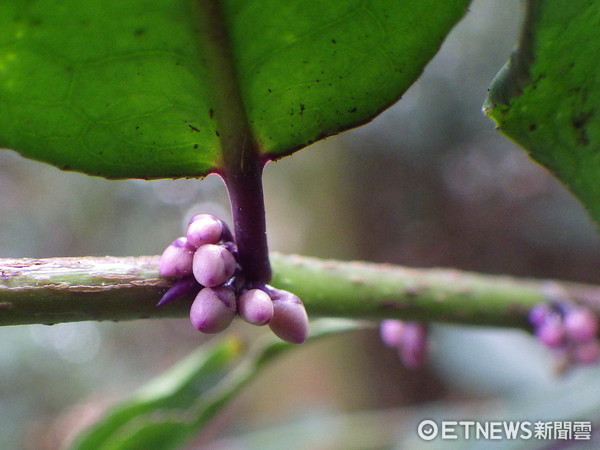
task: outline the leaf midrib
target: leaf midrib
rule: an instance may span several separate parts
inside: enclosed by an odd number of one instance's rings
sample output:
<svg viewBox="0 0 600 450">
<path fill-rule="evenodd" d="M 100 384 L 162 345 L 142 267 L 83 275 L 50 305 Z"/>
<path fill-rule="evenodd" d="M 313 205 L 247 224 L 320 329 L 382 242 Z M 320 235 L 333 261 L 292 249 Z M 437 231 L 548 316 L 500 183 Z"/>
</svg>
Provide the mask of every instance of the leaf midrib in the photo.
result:
<svg viewBox="0 0 600 450">
<path fill-rule="evenodd" d="M 217 133 L 220 141 L 221 161 L 216 166 L 216 171 L 224 175 L 234 175 L 239 172 L 243 172 L 245 167 L 255 165 L 259 155 L 259 150 L 248 120 L 240 88 L 238 75 L 235 68 L 229 36 L 226 23 L 219 0 L 193 0 L 197 14 L 198 26 L 195 30 L 200 53 L 200 57 L 204 59 L 208 81 L 207 91 L 211 100 L 213 117 L 217 125 Z"/>
</svg>

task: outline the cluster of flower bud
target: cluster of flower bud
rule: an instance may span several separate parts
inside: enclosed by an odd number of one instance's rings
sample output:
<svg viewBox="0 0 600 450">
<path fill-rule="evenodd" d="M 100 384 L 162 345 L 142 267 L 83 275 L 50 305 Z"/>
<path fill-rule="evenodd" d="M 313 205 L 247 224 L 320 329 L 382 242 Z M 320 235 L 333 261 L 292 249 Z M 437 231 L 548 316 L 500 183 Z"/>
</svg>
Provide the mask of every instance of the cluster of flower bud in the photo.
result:
<svg viewBox="0 0 600 450">
<path fill-rule="evenodd" d="M 158 307 L 193 292 L 195 297 L 190 309 L 190 319 L 195 328 L 204 333 L 217 333 L 226 329 L 237 315 L 250 324 L 259 325 L 268 325 L 277 336 L 286 341 L 294 343 L 302 343 L 308 336 L 308 318 L 304 307 L 300 299 L 292 293 L 263 284 L 248 284 L 245 279 L 243 267 L 237 263 L 237 248 L 232 233 L 224 222 L 214 216 L 206 214 L 198 214 L 189 221 L 185 237 L 180 237 L 167 247 L 161 256 L 159 270 L 161 275 L 179 278 L 158 302 Z"/>
<path fill-rule="evenodd" d="M 599 324 L 598 319 L 594 313 L 586 307 L 573 304 L 565 301 L 539 304 L 530 309 L 529 320 L 538 339 L 546 346 L 554 350 L 570 364 L 591 364 L 600 360 L 600 343 L 597 338 Z"/>
<path fill-rule="evenodd" d="M 428 348 L 428 333 L 427 326 L 420 322 L 414 322 L 388 319 L 381 322 L 380 327 L 380 335 L 383 342 L 388 346 L 397 349 L 400 358 L 404 365 L 409 368 L 417 368 L 422 366 L 425 362 L 427 358 Z"/>
</svg>

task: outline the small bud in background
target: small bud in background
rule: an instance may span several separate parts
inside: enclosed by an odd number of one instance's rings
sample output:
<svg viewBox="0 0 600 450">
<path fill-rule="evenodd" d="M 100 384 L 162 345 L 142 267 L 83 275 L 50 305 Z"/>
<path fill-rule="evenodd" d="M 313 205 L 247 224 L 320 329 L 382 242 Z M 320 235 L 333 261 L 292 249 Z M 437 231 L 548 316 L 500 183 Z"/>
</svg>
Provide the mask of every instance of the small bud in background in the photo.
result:
<svg viewBox="0 0 600 450">
<path fill-rule="evenodd" d="M 542 324 L 550 314 L 554 313 L 553 312 L 550 306 L 545 303 L 541 303 L 543 304 L 538 304 L 533 307 L 530 311 L 528 317 L 530 323 L 535 327 L 536 327 Z"/>
<path fill-rule="evenodd" d="M 586 342 L 595 339 L 598 331 L 598 319 L 591 311 L 586 308 L 580 307 L 576 307 L 566 312 L 564 319 L 563 319 L 565 331 L 569 338 L 576 342 Z"/>
<path fill-rule="evenodd" d="M 194 249 L 190 247 L 185 237 L 180 237 L 167 247 L 161 256 L 159 266 L 159 273 L 164 276 L 170 276 L 183 277 L 192 273 L 192 265 L 194 254 Z"/>
<path fill-rule="evenodd" d="M 231 323 L 235 315 L 235 294 L 232 289 L 224 287 L 218 287 L 216 288 L 205 288 L 200 291 L 192 304 L 190 311 L 190 320 L 195 328 L 204 333 L 217 333 L 226 329 Z"/>
<path fill-rule="evenodd" d="M 222 246 L 211 244 L 207 244 L 199 247 L 196 251 L 193 258 L 193 273 L 197 281 L 204 286 L 209 287 L 217 286 L 223 283 L 233 276 L 236 268 L 236 261 L 232 253 Z"/>
<path fill-rule="evenodd" d="M 577 363 L 586 364 L 590 364 L 597 363 L 600 359 L 600 343 L 596 340 L 592 340 L 582 343 L 580 343 L 573 348 L 572 354 L 571 358 Z"/>
<path fill-rule="evenodd" d="M 295 295 L 284 290 L 274 289 L 269 292 L 273 305 L 273 316 L 268 325 L 276 336 L 287 342 L 298 344 L 304 342 L 308 336 L 308 317 L 304 306 L 299 298 Z"/>
<path fill-rule="evenodd" d="M 388 320 L 383 320 L 380 325 L 380 335 L 383 342 L 386 346 L 394 348 L 398 348 L 402 341 L 405 327 L 405 323 L 400 320 L 396 320 L 390 319 Z"/>
<path fill-rule="evenodd" d="M 428 350 L 428 329 L 425 324 L 418 322 L 395 320 L 391 319 L 389 320 L 383 320 L 380 325 L 380 336 L 385 345 L 397 349 L 398 353 L 402 362 L 406 367 L 414 369 L 422 366 L 426 362 Z"/>
<path fill-rule="evenodd" d="M 190 219 L 187 229 L 186 234 L 189 243 L 196 248 L 206 244 L 217 244 L 221 239 L 224 226 L 223 222 L 219 219 L 209 214 L 198 214 Z"/>
<path fill-rule="evenodd" d="M 557 348 L 565 344 L 565 336 L 566 338 L 565 327 L 559 314 L 553 313 L 555 314 L 548 315 L 542 323 L 535 328 L 535 334 L 542 343 L 548 347 L 553 348 Z"/>
<path fill-rule="evenodd" d="M 176 281 L 165 293 L 156 306 L 161 306 L 165 304 L 169 303 L 189 294 L 196 293 L 202 287 L 196 280 L 193 276 L 187 276 Z"/>
<path fill-rule="evenodd" d="M 536 305 L 530 312 L 529 319 L 534 329 L 534 333 L 543 344 L 553 349 L 562 362 L 563 369 L 578 364 L 591 364 L 600 361 L 600 343 L 597 338 L 599 327 L 598 319 L 595 313 L 585 306 L 577 305 L 567 300 L 563 300 L 545 304 Z"/>
<path fill-rule="evenodd" d="M 273 302 L 268 294 L 262 290 L 258 289 L 250 289 L 238 297 L 237 302 L 237 310 L 242 319 L 249 323 L 256 325 L 265 325 L 272 319 L 274 312 Z"/>
<path fill-rule="evenodd" d="M 425 324 L 417 322 L 406 322 L 404 326 L 402 342 L 399 349 L 399 354 L 402 361 L 406 367 L 413 369 L 423 366 L 427 359 L 428 347 L 428 332 L 427 327 Z"/>
</svg>

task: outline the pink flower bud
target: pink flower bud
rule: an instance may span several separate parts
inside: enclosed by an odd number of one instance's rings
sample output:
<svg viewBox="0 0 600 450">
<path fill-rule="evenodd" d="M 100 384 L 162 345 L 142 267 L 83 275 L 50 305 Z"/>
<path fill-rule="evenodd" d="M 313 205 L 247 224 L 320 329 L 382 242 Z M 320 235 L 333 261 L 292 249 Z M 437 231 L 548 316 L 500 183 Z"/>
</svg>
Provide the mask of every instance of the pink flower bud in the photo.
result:
<svg viewBox="0 0 600 450">
<path fill-rule="evenodd" d="M 237 304 L 238 313 L 246 322 L 256 325 L 265 325 L 272 319 L 274 312 L 273 302 L 267 293 L 259 289 L 250 289 L 238 297 Z"/>
<path fill-rule="evenodd" d="M 426 325 L 418 322 L 406 322 L 403 331 L 402 342 L 399 349 L 399 354 L 402 361 L 408 368 L 417 368 L 422 366 L 425 362 L 427 357 L 428 343 L 428 334 Z"/>
<path fill-rule="evenodd" d="M 235 294 L 232 289 L 224 287 L 219 287 L 215 288 L 205 288 L 200 291 L 196 297 L 190 309 L 190 320 L 195 328 L 204 333 L 217 333 L 222 331 L 228 327 L 232 321 L 235 315 Z"/>
<path fill-rule="evenodd" d="M 598 319 L 589 309 L 582 307 L 576 307 L 566 312 L 564 319 L 564 326 L 567 336 L 576 342 L 586 342 L 595 338 L 598 331 Z"/>
<path fill-rule="evenodd" d="M 282 290 L 274 290 L 270 293 L 273 304 L 273 316 L 269 323 L 269 326 L 276 336 L 285 341 L 298 344 L 304 342 L 308 336 L 308 317 L 304 306 L 299 298 L 295 295 L 289 292 Z"/>
<path fill-rule="evenodd" d="M 535 333 L 539 340 L 545 345 L 551 348 L 556 348 L 565 344 L 565 329 L 561 319 L 556 313 L 547 317 L 545 321 L 536 328 Z"/>
<path fill-rule="evenodd" d="M 405 323 L 400 320 L 396 320 L 390 319 L 388 320 L 383 320 L 380 325 L 380 335 L 382 340 L 384 344 L 390 347 L 397 348 L 401 345 L 405 328 Z"/>
<path fill-rule="evenodd" d="M 534 306 L 530 311 L 528 317 L 531 324 L 536 327 L 540 325 L 545 321 L 546 317 L 552 313 L 552 311 L 549 305 L 545 303 L 541 303 Z"/>
<path fill-rule="evenodd" d="M 592 364 L 598 362 L 600 359 L 600 345 L 598 341 L 594 340 L 591 340 L 586 342 L 580 343 L 573 348 L 573 352 L 572 357 L 574 360 L 576 362 L 584 364 Z"/>
<path fill-rule="evenodd" d="M 206 244 L 215 244 L 220 241 L 223 231 L 223 224 L 221 220 L 209 214 L 200 214 L 193 217 L 190 221 L 187 228 L 186 235 L 188 242 L 196 248 Z"/>
<path fill-rule="evenodd" d="M 192 263 L 194 254 L 194 250 L 189 246 L 186 237 L 180 237 L 167 247 L 161 256 L 159 266 L 159 273 L 164 276 L 173 276 L 180 277 L 192 274 Z"/>
<path fill-rule="evenodd" d="M 196 251 L 193 258 L 193 273 L 198 282 L 202 285 L 208 287 L 212 287 L 217 286 L 223 283 L 233 276 L 236 268 L 236 262 L 234 257 L 231 252 L 222 246 L 211 244 L 207 244 L 199 247 Z"/>
</svg>

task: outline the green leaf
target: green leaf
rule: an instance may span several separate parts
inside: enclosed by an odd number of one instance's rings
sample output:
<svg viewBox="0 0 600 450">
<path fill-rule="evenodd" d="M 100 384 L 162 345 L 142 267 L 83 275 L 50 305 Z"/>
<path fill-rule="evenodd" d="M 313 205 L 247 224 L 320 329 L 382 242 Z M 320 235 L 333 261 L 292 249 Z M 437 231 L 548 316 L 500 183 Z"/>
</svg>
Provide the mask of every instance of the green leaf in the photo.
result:
<svg viewBox="0 0 600 450">
<path fill-rule="evenodd" d="M 527 4 L 528 10 L 519 48 L 494 81 L 484 108 L 485 112 L 495 120 L 500 130 L 527 149 L 533 158 L 548 168 L 573 191 L 588 209 L 595 220 L 600 222 L 600 115 L 598 109 L 600 102 L 600 78 L 597 71 L 600 66 L 600 3 L 586 0 L 530 0 Z"/>
<path fill-rule="evenodd" d="M 189 427 L 184 420 L 173 421 L 173 417 L 184 414 L 186 410 L 192 408 L 198 398 L 215 386 L 226 373 L 233 363 L 238 361 L 242 354 L 241 342 L 233 339 L 224 339 L 211 346 L 203 347 L 180 362 L 169 371 L 163 374 L 141 389 L 128 400 L 110 410 L 106 416 L 78 437 L 72 446 L 73 450 L 95 449 L 133 448 L 123 444 L 133 439 L 138 441 L 149 435 L 151 428 L 157 428 L 150 433 L 156 441 L 162 433 L 173 439 L 181 435 L 185 435 Z"/>
<path fill-rule="evenodd" d="M 245 140 L 251 133 L 261 155 L 276 159 L 319 139 L 365 122 L 396 101 L 415 80 L 442 43 L 447 33 L 466 11 L 468 0 L 374 0 L 312 1 L 290 0 L 137 0 L 39 1 L 5 0 L 0 3 L 0 145 L 17 150 L 25 156 L 51 163 L 59 167 L 112 178 L 142 177 L 147 178 L 198 176 L 223 168 L 223 130 L 233 127 Z M 229 122 L 230 109 L 239 113 L 235 122 Z M 230 104 L 223 104 L 218 98 L 230 98 Z"/>
<path fill-rule="evenodd" d="M 193 353 L 119 405 L 107 412 L 105 416 L 77 437 L 71 446 L 71 450 L 101 450 L 174 449 L 196 434 L 252 379 L 275 357 L 297 347 L 269 336 L 250 348 L 244 348 L 239 340 L 228 338 L 222 339 Z M 312 323 L 310 341 L 341 332 L 358 329 L 362 326 L 354 322 L 342 320 L 322 320 Z"/>
</svg>

